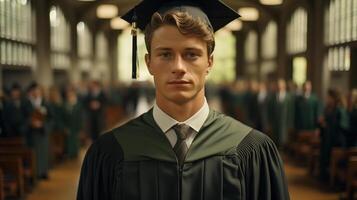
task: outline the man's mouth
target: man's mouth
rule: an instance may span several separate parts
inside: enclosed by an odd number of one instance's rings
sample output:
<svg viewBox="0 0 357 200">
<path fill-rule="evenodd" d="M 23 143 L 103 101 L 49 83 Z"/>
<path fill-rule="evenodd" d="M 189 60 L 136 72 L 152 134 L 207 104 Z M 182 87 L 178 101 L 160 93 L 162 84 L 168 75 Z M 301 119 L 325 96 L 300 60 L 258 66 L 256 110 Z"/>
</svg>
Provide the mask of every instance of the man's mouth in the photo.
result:
<svg viewBox="0 0 357 200">
<path fill-rule="evenodd" d="M 179 85 L 190 84 L 190 82 L 186 80 L 172 80 L 168 82 L 168 84 L 173 85 Z"/>
</svg>

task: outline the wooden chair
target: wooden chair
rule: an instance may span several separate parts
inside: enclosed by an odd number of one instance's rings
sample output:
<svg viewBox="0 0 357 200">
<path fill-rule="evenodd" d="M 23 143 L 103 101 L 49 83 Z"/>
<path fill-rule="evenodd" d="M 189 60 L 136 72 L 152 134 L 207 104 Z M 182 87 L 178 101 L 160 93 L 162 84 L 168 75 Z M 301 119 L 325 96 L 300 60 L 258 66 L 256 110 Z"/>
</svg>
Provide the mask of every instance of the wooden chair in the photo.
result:
<svg viewBox="0 0 357 200">
<path fill-rule="evenodd" d="M 347 176 L 346 191 L 348 199 L 349 200 L 353 200 L 354 198 L 354 191 L 357 190 L 357 156 L 353 156 L 349 158 Z"/>
<path fill-rule="evenodd" d="M 348 174 L 349 166 L 349 162 L 350 158 L 355 157 L 357 156 L 357 148 L 352 148 L 346 149 L 344 148 L 334 147 L 331 153 L 330 172 L 330 185 L 332 186 L 338 181 L 343 182 L 341 183 L 346 183 L 348 178 L 349 178 Z"/>
<path fill-rule="evenodd" d="M 4 177 L 2 169 L 0 167 L 0 200 L 4 200 L 5 199 L 4 192 Z"/>
<path fill-rule="evenodd" d="M 330 162 L 330 186 L 332 187 L 336 182 L 336 181 L 342 177 L 341 170 L 341 168 L 347 168 L 340 165 L 347 160 L 347 153 L 345 149 L 344 148 L 336 147 L 332 149 L 330 157 L 331 157 Z"/>
<path fill-rule="evenodd" d="M 308 161 L 308 173 L 311 175 L 315 176 L 315 177 L 319 175 L 320 162 L 319 161 L 320 155 L 320 151 L 319 146 L 318 148 L 314 148 L 309 156 Z"/>
<path fill-rule="evenodd" d="M 20 157 L 12 156 L 0 156 L 0 168 L 2 168 L 4 175 L 4 185 L 5 197 L 11 197 L 22 198 L 24 195 L 24 178 L 22 162 Z"/>
<path fill-rule="evenodd" d="M 64 160 L 65 154 L 65 146 L 66 134 L 63 132 L 53 132 L 50 136 L 50 147 L 51 159 L 50 161 L 51 165 L 54 165 L 59 163 Z"/>
<path fill-rule="evenodd" d="M 23 167 L 23 173 L 25 181 L 25 189 L 26 191 L 30 191 L 32 187 L 36 183 L 37 179 L 36 172 L 36 159 L 35 154 L 33 150 L 26 147 L 16 147 L 18 148 L 12 147 L 0 147 L 0 156 L 11 156 L 20 157 L 21 159 L 21 163 Z"/>
<path fill-rule="evenodd" d="M 11 147 L 16 146 L 26 146 L 26 143 L 24 138 L 22 137 L 11 137 L 7 138 L 0 138 L 0 147 L 13 146 Z"/>
<path fill-rule="evenodd" d="M 297 134 L 296 137 L 295 141 L 292 142 L 291 147 L 291 151 L 296 160 L 302 161 L 302 163 L 307 164 L 310 173 L 314 173 L 314 172 L 318 165 L 318 160 L 320 145 L 320 138 L 316 135 L 315 131 L 302 131 Z"/>
</svg>

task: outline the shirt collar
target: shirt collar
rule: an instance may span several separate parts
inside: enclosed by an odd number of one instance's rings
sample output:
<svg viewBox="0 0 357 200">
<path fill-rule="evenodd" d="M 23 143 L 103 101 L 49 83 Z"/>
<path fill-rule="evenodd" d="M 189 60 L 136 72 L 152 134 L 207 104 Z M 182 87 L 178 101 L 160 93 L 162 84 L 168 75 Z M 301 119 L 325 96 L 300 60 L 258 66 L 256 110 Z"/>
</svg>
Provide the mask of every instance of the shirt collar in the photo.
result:
<svg viewBox="0 0 357 200">
<path fill-rule="evenodd" d="M 200 130 L 208 116 L 209 112 L 209 107 L 206 99 L 205 98 L 203 106 L 197 112 L 184 122 L 180 122 L 176 120 L 171 117 L 158 107 L 158 106 L 155 101 L 155 103 L 153 109 L 153 117 L 155 121 L 163 132 L 165 133 L 173 126 L 178 123 L 183 123 L 189 126 L 197 132 Z"/>
</svg>

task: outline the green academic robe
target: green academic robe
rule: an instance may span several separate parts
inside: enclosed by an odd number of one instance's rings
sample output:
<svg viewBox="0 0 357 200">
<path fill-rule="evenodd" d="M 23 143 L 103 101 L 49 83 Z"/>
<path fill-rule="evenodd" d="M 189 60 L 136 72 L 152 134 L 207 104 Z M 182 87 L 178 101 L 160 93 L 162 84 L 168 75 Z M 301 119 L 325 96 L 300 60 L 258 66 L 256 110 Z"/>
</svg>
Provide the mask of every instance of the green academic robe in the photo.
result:
<svg viewBox="0 0 357 200">
<path fill-rule="evenodd" d="M 294 128 L 294 98 L 291 94 L 287 92 L 285 97 L 283 101 L 279 101 L 278 99 L 278 95 L 277 93 L 274 99 L 274 106 L 273 111 L 274 112 L 270 113 L 272 119 L 272 136 L 274 141 L 278 147 L 282 147 L 288 143 L 290 137 L 289 135 L 290 131 Z"/>
<path fill-rule="evenodd" d="M 78 153 L 80 147 L 79 134 L 82 128 L 83 120 L 83 114 L 82 107 L 80 103 L 77 103 L 73 105 L 66 103 L 65 106 L 65 125 L 68 134 L 66 140 L 66 151 L 67 155 L 71 158 L 77 157 Z"/>
<path fill-rule="evenodd" d="M 48 106 L 48 111 L 51 117 L 51 119 L 49 122 L 49 130 L 50 134 L 55 134 L 64 133 L 65 125 L 65 118 L 64 107 L 62 103 L 49 103 Z"/>
<path fill-rule="evenodd" d="M 152 116 L 152 110 L 124 125 L 105 134 L 90 147 L 83 162 L 77 196 L 77 200 L 102 200 L 106 199 L 127 200 L 229 200 L 237 199 L 242 200 L 288 200 L 289 196 L 281 159 L 275 146 L 271 140 L 263 134 L 250 128 L 235 120 L 222 114 L 212 111 L 190 147 L 183 165 L 179 166 L 172 147 L 164 134 L 155 122 Z"/>
<path fill-rule="evenodd" d="M 36 172 L 38 177 L 45 177 L 48 175 L 49 165 L 49 157 L 50 159 L 49 151 L 50 147 L 49 142 L 49 131 L 50 127 L 49 122 L 51 119 L 51 113 L 49 112 L 48 105 L 46 102 L 42 101 L 41 106 L 44 113 L 43 116 L 43 126 L 39 128 L 34 128 L 29 125 L 29 129 L 26 136 L 27 140 L 27 144 L 32 150 L 33 148 L 36 158 L 36 164 L 37 172 Z M 31 116 L 32 116 L 35 111 L 36 113 L 36 108 L 32 105 L 30 101 L 28 101 L 27 106 L 27 108 L 31 114 L 30 116 Z M 28 119 L 27 125 L 28 124 L 30 124 L 31 118 L 31 117 Z"/>
<path fill-rule="evenodd" d="M 349 117 L 347 111 L 342 107 L 338 106 L 338 107 L 332 109 L 326 108 L 325 109 L 324 117 L 326 126 L 321 130 L 320 159 L 320 171 L 321 179 L 326 179 L 328 176 L 328 170 L 329 168 L 332 149 L 335 147 L 339 147 L 346 148 L 346 140 L 345 136 L 348 131 L 349 127 Z"/>
<path fill-rule="evenodd" d="M 320 105 L 317 96 L 313 94 L 312 94 L 307 98 L 302 95 L 297 97 L 295 104 L 295 128 L 297 131 L 310 130 L 315 130 L 318 126 L 318 117 L 320 116 L 321 112 Z"/>
</svg>

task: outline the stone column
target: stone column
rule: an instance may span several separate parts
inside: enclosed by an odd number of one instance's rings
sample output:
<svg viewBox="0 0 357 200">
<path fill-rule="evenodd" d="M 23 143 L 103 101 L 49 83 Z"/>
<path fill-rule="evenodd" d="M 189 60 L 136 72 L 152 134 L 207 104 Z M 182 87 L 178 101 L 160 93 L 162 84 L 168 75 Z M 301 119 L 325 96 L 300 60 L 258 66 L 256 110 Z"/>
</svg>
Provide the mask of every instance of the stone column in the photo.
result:
<svg viewBox="0 0 357 200">
<path fill-rule="evenodd" d="M 81 81 L 81 77 L 80 70 L 78 64 L 78 41 L 77 26 L 77 22 L 75 19 L 71 19 L 70 22 L 70 30 L 71 46 L 70 57 L 71 61 L 71 65 L 69 70 L 68 70 L 71 82 L 76 84 L 80 82 Z"/>
<path fill-rule="evenodd" d="M 236 67 L 235 65 L 236 71 L 236 79 L 240 78 L 238 77 L 243 77 L 245 74 L 245 66 L 244 55 L 245 57 L 244 43 L 246 36 L 246 34 L 242 31 L 238 31 L 234 33 L 234 34 L 236 38 Z"/>
<path fill-rule="evenodd" d="M 46 0 L 35 0 L 36 18 L 36 36 L 37 40 L 36 43 L 37 61 L 37 65 L 34 72 L 35 76 L 35 80 L 41 85 L 46 88 L 50 87 L 53 83 L 53 71 L 51 67 L 51 62 L 50 58 L 51 54 L 50 41 L 50 22 L 49 15 L 50 5 L 50 1 Z"/>
<path fill-rule="evenodd" d="M 120 35 L 120 31 L 115 31 L 113 30 L 108 33 L 108 39 L 109 57 L 109 63 L 110 81 L 112 85 L 116 84 L 118 81 L 118 36 Z"/>
<path fill-rule="evenodd" d="M 276 76 L 280 78 L 287 78 L 287 54 L 286 43 L 287 35 L 286 37 L 287 17 L 287 13 L 284 8 L 279 14 L 279 15 L 277 23 L 278 30 L 277 37 L 278 38 L 277 43 L 277 61 Z"/>
<path fill-rule="evenodd" d="M 324 51 L 324 11 L 323 0 L 316 0 L 310 2 L 308 13 L 308 29 L 307 59 L 308 57 L 307 79 L 310 79 L 312 82 L 314 91 L 321 97 L 323 97 L 325 89 L 328 83 L 324 81 L 324 77 L 322 75 L 327 75 L 330 73 L 324 71 L 326 70 L 323 65 Z"/>
</svg>

